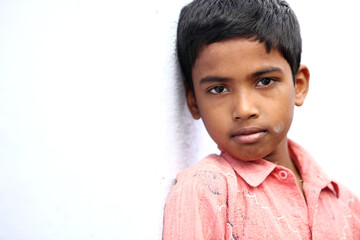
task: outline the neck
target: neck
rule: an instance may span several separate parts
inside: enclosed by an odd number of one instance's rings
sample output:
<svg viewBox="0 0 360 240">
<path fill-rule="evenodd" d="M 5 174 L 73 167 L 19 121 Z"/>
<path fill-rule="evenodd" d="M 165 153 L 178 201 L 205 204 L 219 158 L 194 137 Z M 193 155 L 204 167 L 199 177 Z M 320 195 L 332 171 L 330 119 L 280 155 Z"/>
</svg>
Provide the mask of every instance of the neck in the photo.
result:
<svg viewBox="0 0 360 240">
<path fill-rule="evenodd" d="M 295 166 L 290 156 L 290 155 L 288 147 L 288 141 L 286 136 L 274 150 L 271 154 L 267 155 L 264 159 L 275 164 L 280 165 L 287 168 L 291 169 L 294 165 Z"/>
</svg>

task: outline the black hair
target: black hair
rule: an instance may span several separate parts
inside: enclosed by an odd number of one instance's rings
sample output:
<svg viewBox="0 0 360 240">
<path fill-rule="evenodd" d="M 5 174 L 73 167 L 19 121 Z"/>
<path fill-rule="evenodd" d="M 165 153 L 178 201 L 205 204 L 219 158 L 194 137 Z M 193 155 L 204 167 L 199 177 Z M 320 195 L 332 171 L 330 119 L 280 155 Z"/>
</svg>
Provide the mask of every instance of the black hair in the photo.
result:
<svg viewBox="0 0 360 240">
<path fill-rule="evenodd" d="M 264 43 L 269 53 L 273 49 L 278 50 L 288 62 L 290 66 L 294 80 L 300 65 L 301 58 L 302 44 L 299 25 L 296 17 L 287 2 L 280 0 L 195 0 L 182 8 L 180 15 L 177 30 L 177 52 L 180 65 L 186 82 L 193 91 L 192 70 L 199 52 L 201 48 L 215 42 L 238 37 L 253 39 Z"/>
</svg>

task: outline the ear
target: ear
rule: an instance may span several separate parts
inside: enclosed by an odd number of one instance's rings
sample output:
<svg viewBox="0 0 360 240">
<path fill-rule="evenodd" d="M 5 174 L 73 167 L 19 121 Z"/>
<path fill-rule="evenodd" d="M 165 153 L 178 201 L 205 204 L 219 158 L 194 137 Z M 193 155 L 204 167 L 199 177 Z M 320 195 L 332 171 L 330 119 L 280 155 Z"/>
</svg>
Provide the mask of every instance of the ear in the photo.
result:
<svg viewBox="0 0 360 240">
<path fill-rule="evenodd" d="M 201 118 L 200 114 L 196 100 L 194 93 L 191 89 L 187 83 L 184 83 L 186 94 L 187 103 L 189 110 L 191 113 L 193 117 L 193 118 L 197 120 Z"/>
<path fill-rule="evenodd" d="M 303 104 L 306 97 L 309 89 L 309 85 L 310 73 L 308 68 L 304 65 L 300 65 L 298 72 L 295 77 L 295 104 L 296 106 L 300 106 Z"/>
</svg>

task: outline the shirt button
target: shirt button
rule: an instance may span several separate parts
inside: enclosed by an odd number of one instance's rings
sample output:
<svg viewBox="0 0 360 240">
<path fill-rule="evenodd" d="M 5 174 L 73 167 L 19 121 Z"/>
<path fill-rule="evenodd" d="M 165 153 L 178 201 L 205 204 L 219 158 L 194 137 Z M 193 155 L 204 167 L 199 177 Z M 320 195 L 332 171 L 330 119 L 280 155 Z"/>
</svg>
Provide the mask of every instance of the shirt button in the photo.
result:
<svg viewBox="0 0 360 240">
<path fill-rule="evenodd" d="M 282 170 L 281 171 L 280 170 L 278 174 L 280 178 L 280 179 L 285 180 L 287 179 L 288 175 L 286 171 Z"/>
</svg>

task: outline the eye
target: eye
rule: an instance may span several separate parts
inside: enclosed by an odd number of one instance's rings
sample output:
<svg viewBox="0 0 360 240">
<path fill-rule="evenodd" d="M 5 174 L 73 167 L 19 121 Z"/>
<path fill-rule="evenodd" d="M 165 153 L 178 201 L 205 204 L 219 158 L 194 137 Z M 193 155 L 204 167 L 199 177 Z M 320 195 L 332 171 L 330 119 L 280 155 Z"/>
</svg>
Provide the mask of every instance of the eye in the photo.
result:
<svg viewBox="0 0 360 240">
<path fill-rule="evenodd" d="M 259 87 L 265 86 L 269 86 L 273 84 L 275 83 L 273 82 L 277 81 L 271 78 L 262 78 L 262 80 L 261 78 L 259 82 L 258 80 L 257 86 L 261 86 Z"/>
<path fill-rule="evenodd" d="M 213 94 L 219 94 L 230 91 L 225 87 L 220 85 L 221 86 L 216 86 L 211 88 L 210 90 L 209 88 L 209 92 Z"/>
</svg>

